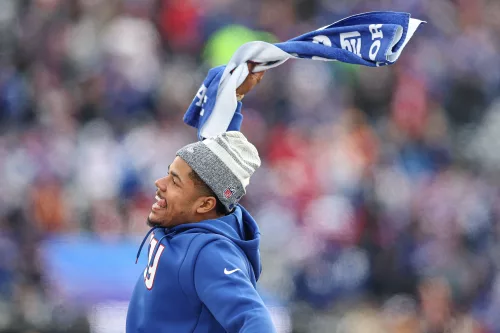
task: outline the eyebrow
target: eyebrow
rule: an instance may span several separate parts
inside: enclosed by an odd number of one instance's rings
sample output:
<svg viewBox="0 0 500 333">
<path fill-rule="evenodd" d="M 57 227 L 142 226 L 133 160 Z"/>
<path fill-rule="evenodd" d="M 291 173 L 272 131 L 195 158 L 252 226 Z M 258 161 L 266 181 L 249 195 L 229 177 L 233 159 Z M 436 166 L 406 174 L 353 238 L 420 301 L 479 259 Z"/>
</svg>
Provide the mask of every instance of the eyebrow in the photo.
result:
<svg viewBox="0 0 500 333">
<path fill-rule="evenodd" d="M 175 172 L 170 170 L 170 164 L 168 167 L 168 171 L 172 176 L 176 178 L 182 183 L 182 180 L 179 175 Z"/>
</svg>

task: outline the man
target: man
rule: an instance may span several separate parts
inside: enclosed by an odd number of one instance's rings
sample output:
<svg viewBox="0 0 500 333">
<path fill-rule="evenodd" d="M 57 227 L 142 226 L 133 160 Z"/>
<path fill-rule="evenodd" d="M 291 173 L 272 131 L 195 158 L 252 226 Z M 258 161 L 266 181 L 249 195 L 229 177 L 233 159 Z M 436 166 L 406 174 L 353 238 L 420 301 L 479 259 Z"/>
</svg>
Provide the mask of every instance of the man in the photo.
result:
<svg viewBox="0 0 500 333">
<path fill-rule="evenodd" d="M 165 177 L 156 181 L 156 199 L 147 222 L 153 227 L 146 237 L 151 233 L 148 263 L 137 283 L 129 306 L 127 318 L 127 333 L 146 332 L 162 333 L 205 332 L 275 332 L 271 318 L 255 287 L 261 271 L 259 248 L 260 235 L 258 226 L 251 216 L 238 202 L 245 193 L 251 176 L 261 163 L 256 149 L 239 131 L 230 131 L 221 135 L 188 145 L 179 150 Z M 236 92 L 240 96 L 249 91 L 261 78 L 262 74 L 249 76 Z"/>
</svg>

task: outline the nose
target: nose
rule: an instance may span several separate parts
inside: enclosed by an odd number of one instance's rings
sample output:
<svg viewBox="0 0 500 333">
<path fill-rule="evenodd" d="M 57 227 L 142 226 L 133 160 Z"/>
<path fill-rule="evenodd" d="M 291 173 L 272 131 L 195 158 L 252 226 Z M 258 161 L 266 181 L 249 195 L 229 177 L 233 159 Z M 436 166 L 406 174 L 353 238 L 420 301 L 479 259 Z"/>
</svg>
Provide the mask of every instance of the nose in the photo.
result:
<svg viewBox="0 0 500 333">
<path fill-rule="evenodd" d="M 162 177 L 164 178 L 157 179 L 155 182 L 156 187 L 162 192 L 166 192 L 167 188 L 167 184 L 166 179 L 168 177 Z"/>
</svg>

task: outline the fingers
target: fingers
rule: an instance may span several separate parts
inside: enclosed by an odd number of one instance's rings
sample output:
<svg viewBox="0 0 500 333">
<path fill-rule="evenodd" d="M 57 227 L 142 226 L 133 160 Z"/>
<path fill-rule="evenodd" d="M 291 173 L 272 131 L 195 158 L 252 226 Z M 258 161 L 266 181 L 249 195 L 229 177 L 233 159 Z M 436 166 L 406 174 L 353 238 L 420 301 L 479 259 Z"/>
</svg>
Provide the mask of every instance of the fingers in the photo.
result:
<svg viewBox="0 0 500 333">
<path fill-rule="evenodd" d="M 253 73 L 254 68 L 260 63 L 257 63 L 252 61 L 248 61 L 247 64 L 249 72 L 249 73 Z"/>
<path fill-rule="evenodd" d="M 262 79 L 265 73 L 265 71 L 261 71 L 263 72 L 253 73 L 251 74 L 255 76 L 256 83 L 259 84 Z"/>
<path fill-rule="evenodd" d="M 256 85 L 257 84 L 261 81 L 265 71 L 263 71 L 255 73 L 253 71 L 258 64 L 260 64 L 260 63 L 249 61 L 248 60 L 247 64 L 251 79 L 256 81 Z"/>
<path fill-rule="evenodd" d="M 266 71 L 257 72 L 255 73 L 253 72 L 254 68 L 259 64 L 254 62 L 248 61 L 247 64 L 249 72 L 249 74 L 243 83 L 237 88 L 236 93 L 239 95 L 244 95 L 254 88 L 254 86 L 258 84 L 262 79 L 265 72 Z"/>
</svg>

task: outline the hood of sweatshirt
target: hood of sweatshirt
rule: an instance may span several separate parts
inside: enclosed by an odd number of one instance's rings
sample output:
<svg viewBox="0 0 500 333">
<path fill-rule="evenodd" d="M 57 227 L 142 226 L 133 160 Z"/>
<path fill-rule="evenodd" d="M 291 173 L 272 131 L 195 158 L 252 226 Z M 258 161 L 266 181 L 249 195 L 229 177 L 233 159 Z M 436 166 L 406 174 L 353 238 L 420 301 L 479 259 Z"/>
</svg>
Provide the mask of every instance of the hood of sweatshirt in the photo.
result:
<svg viewBox="0 0 500 333">
<path fill-rule="evenodd" d="M 217 234 L 226 237 L 239 247 L 245 254 L 251 264 L 256 281 L 259 279 L 262 269 L 259 250 L 260 240 L 260 232 L 257 224 L 253 218 L 245 208 L 238 204 L 232 213 L 217 219 L 204 220 L 199 222 L 182 224 L 171 228 L 164 228 L 165 233 L 165 237 L 173 237 L 178 234 L 185 233 L 208 233 Z M 162 227 L 153 227 L 146 235 L 138 251 L 137 258 L 139 257 L 141 249 L 151 232 Z M 161 240 L 156 244 L 159 246 Z"/>
</svg>

